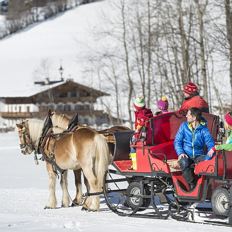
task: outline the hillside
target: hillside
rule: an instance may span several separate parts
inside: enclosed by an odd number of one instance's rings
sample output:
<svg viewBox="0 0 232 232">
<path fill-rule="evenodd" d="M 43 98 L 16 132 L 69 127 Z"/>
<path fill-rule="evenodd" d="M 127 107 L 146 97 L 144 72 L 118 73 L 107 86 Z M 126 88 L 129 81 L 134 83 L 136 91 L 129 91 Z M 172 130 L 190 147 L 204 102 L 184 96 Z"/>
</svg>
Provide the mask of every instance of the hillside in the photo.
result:
<svg viewBox="0 0 232 232">
<path fill-rule="evenodd" d="M 104 2 L 81 5 L 77 8 L 64 13 L 64 14 L 46 21 L 30 27 L 21 32 L 0 41 L 0 51 L 1 83 L 0 90 L 1 96 L 13 96 L 28 95 L 34 87 L 33 81 L 43 78 L 58 79 L 60 74 L 58 70 L 61 64 L 64 69 L 64 78 L 66 79 L 71 78 L 78 82 L 90 85 L 90 81 L 82 74 L 82 58 L 89 50 L 94 49 L 97 43 L 91 35 L 91 29 L 102 23 L 100 23 L 102 10 L 107 8 L 108 4 Z"/>
</svg>

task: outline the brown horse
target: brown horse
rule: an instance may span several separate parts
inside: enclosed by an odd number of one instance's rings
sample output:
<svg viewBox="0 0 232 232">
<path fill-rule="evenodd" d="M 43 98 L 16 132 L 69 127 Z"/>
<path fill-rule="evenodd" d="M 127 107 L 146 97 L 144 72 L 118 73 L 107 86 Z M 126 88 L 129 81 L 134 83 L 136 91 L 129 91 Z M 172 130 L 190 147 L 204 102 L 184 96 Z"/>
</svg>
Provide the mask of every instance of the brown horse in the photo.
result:
<svg viewBox="0 0 232 232">
<path fill-rule="evenodd" d="M 62 206 L 69 207 L 69 196 L 67 188 L 67 169 L 78 170 L 82 169 L 85 176 L 88 182 L 90 194 L 84 201 L 83 208 L 91 211 L 95 211 L 99 210 L 100 200 L 98 195 L 91 195 L 91 193 L 98 193 L 102 191 L 104 175 L 108 167 L 110 157 L 107 143 L 103 135 L 101 135 L 91 128 L 86 127 L 84 128 L 79 128 L 73 132 L 65 133 L 61 135 L 48 135 L 43 138 L 43 153 L 49 176 L 49 201 L 45 208 L 55 208 L 57 203 L 56 198 L 55 191 L 56 175 L 54 171 L 54 166 L 59 168 L 59 170 L 64 170 L 61 180 L 61 184 L 63 192 L 62 202 Z M 40 120 L 35 120 L 31 119 L 23 122 L 17 125 L 20 143 L 21 152 L 24 154 L 30 154 L 38 148 L 39 141 L 41 141 L 41 135 L 44 122 Z M 59 130 L 63 132 L 63 129 Z"/>
<path fill-rule="evenodd" d="M 65 114 L 59 114 L 55 112 L 51 112 L 51 118 L 53 126 L 54 127 L 58 127 L 64 129 L 62 130 L 66 130 L 69 126 L 70 120 Z M 118 126 L 113 126 L 109 128 L 102 130 L 96 131 L 100 134 L 103 134 L 105 137 L 108 143 L 115 143 L 115 140 L 113 135 L 115 132 L 122 131 L 126 131 L 131 130 L 131 129 L 125 126 L 117 125 Z M 77 128 L 80 127 L 87 127 L 84 125 L 77 124 Z"/>
<path fill-rule="evenodd" d="M 105 138 L 107 142 L 110 152 L 111 156 L 113 156 L 114 152 L 114 148 L 115 142 L 114 133 L 120 131 L 126 131 L 131 130 L 130 128 L 123 126 L 114 126 L 104 130 L 96 131 L 100 134 L 104 135 Z M 56 127 L 63 128 L 61 129 L 65 130 L 69 127 L 70 123 L 70 119 L 64 114 L 59 114 L 55 112 L 50 113 L 53 126 Z M 81 169 L 77 169 L 79 170 L 74 170 L 75 183 L 76 189 L 76 195 L 73 201 L 73 205 L 79 205 L 82 200 L 82 186 Z M 84 181 L 87 189 L 89 189 L 88 183 L 85 177 L 84 176 Z M 75 128 L 85 127 L 85 126 L 78 124 Z"/>
</svg>

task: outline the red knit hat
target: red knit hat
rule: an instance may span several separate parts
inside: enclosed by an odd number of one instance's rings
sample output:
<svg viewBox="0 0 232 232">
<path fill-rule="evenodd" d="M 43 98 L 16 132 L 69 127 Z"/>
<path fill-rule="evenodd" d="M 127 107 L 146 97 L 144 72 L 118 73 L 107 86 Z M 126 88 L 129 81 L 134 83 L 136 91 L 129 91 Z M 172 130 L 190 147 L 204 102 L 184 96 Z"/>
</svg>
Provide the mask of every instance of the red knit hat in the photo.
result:
<svg viewBox="0 0 232 232">
<path fill-rule="evenodd" d="M 232 113 L 230 112 L 229 112 L 225 114 L 224 118 L 226 122 L 229 126 L 232 126 Z"/>
<path fill-rule="evenodd" d="M 190 95 L 198 92 L 198 88 L 197 85 L 191 82 L 190 82 L 184 86 L 184 90 L 183 90 L 185 93 L 190 94 Z"/>
</svg>

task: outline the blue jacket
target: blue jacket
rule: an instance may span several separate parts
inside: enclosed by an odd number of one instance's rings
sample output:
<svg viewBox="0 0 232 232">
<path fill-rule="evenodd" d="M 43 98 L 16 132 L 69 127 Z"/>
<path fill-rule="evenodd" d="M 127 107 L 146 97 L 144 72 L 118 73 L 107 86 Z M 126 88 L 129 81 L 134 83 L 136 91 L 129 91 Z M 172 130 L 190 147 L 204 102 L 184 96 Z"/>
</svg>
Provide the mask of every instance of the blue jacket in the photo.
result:
<svg viewBox="0 0 232 232">
<path fill-rule="evenodd" d="M 198 125 L 196 129 L 194 131 L 193 129 L 188 122 L 183 122 L 185 123 L 182 123 L 176 135 L 174 143 L 175 149 L 178 156 L 183 153 L 183 154 L 187 154 L 190 158 L 194 158 L 201 155 L 204 155 L 204 147 L 206 144 L 208 151 L 215 145 L 213 137 L 211 135 L 209 130 L 208 130 L 206 122 L 202 122 Z"/>
</svg>

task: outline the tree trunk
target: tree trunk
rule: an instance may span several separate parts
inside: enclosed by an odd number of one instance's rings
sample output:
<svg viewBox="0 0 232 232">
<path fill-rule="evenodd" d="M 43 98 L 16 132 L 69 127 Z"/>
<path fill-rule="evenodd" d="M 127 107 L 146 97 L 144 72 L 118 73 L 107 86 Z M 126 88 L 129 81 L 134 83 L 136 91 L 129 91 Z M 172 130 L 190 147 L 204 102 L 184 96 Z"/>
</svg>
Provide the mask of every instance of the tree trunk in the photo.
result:
<svg viewBox="0 0 232 232">
<path fill-rule="evenodd" d="M 129 56 L 127 40 L 126 20 L 125 17 L 125 1 L 123 0 L 121 2 L 122 9 L 121 10 L 122 21 L 123 29 L 123 46 L 125 54 L 125 62 L 126 72 L 128 84 L 128 94 L 127 105 L 129 116 L 129 120 L 131 127 L 132 128 L 133 128 L 132 117 L 131 106 L 131 102 L 133 90 L 133 84 L 130 71 L 129 62 Z"/>
<path fill-rule="evenodd" d="M 204 89 L 203 93 L 203 97 L 208 101 L 208 85 L 206 69 L 205 51 L 204 38 L 204 24 L 203 19 L 208 2 L 207 0 L 203 6 L 202 1 L 199 4 L 199 0 L 194 0 L 197 6 L 198 19 L 199 23 L 199 32 L 200 44 L 200 57 L 201 71 L 201 75 L 203 83 Z"/>
<path fill-rule="evenodd" d="M 232 18 L 231 1 L 229 0 L 225 0 L 225 5 L 226 21 L 227 37 L 228 42 L 229 46 L 229 59 L 230 65 L 229 72 L 230 86 L 231 92 L 230 99 L 231 97 L 230 106 L 232 103 Z"/>
</svg>

